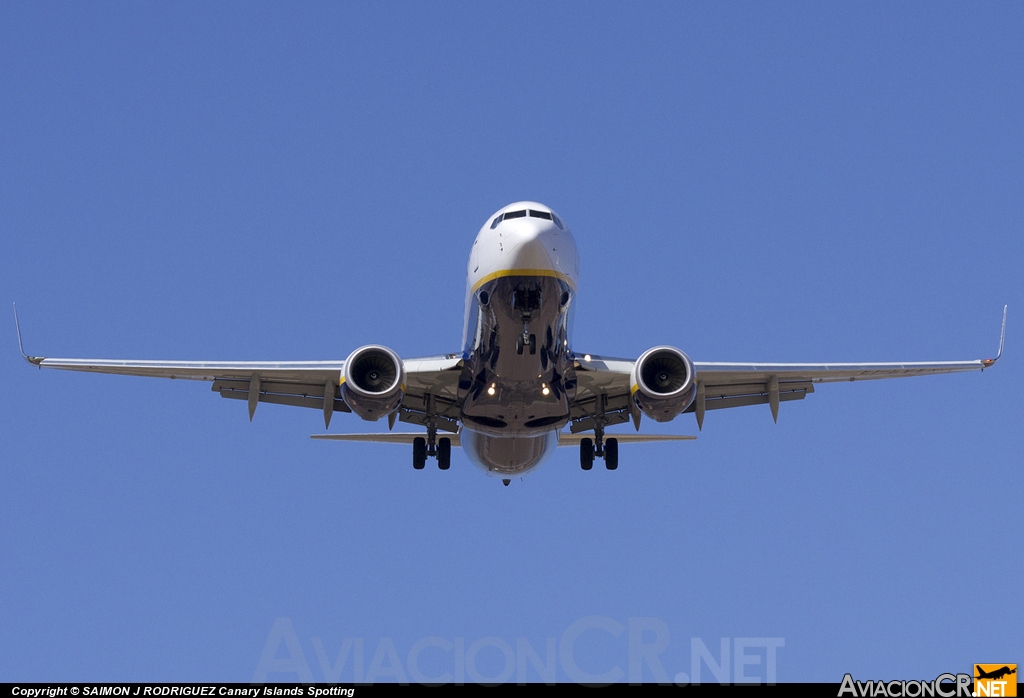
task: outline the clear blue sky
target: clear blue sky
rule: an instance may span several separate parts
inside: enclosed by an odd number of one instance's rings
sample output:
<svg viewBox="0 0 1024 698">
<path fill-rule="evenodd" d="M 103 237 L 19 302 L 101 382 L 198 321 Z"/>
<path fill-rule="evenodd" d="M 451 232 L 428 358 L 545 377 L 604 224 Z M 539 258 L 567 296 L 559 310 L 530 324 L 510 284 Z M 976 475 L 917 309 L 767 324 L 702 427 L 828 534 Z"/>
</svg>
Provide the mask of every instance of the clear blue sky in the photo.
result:
<svg viewBox="0 0 1024 698">
<path fill-rule="evenodd" d="M 538 653 L 582 617 L 657 618 L 671 633 L 661 659 L 669 676 L 690 671 L 691 638 L 700 638 L 718 658 L 720 638 L 779 637 L 778 680 L 929 678 L 979 662 L 1024 662 L 1021 539 L 1024 274 L 1024 7 L 1019 3 L 778 4 L 588 3 L 0 3 L 0 300 L 0 565 L 0 681 L 251 679 L 277 617 L 288 618 L 315 679 L 323 676 L 313 637 L 333 660 L 346 637 L 364 639 L 366 665 L 384 637 L 403 659 L 420 638 L 527 640 Z M 264 404 L 250 425 L 244 403 L 220 399 L 202 383 L 34 371 L 18 357 L 9 301 L 18 301 L 29 353 L 108 358 L 260 360 L 340 359 L 365 342 L 385 343 L 406 357 L 459 350 L 468 246 L 490 212 L 524 197 L 552 205 L 574 229 L 583 262 L 575 349 L 634 358 L 653 344 L 676 344 L 697 360 L 852 361 L 973 359 L 995 354 L 1002 304 L 1011 306 L 1004 362 L 982 374 L 823 386 L 804 402 L 784 404 L 776 426 L 766 406 L 710 413 L 696 443 L 623 446 L 619 471 L 581 472 L 575 452 L 563 449 L 538 472 L 505 488 L 455 453 L 451 471 L 413 471 L 407 448 L 310 442 L 323 428 L 320 412 Z M 627 637 L 591 629 L 574 646 L 583 670 L 627 669 Z M 481 673 L 500 673 L 504 656 L 492 645 L 476 656 Z M 424 651 L 423 671 L 452 671 L 453 653 Z M 331 432 L 365 430 L 359 419 L 336 415 Z M 692 414 L 657 430 L 697 434 Z"/>
</svg>

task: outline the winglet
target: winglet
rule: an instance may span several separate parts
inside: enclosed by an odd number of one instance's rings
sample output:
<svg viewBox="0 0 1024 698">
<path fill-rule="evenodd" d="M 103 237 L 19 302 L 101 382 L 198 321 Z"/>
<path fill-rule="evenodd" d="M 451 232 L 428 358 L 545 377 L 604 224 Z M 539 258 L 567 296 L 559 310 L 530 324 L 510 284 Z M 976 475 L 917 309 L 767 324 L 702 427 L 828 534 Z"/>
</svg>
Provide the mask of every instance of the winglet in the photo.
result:
<svg viewBox="0 0 1024 698">
<path fill-rule="evenodd" d="M 16 303 L 12 303 L 14 310 L 19 347 L 20 352 L 25 359 L 25 360 L 34 365 L 39 366 L 43 360 L 43 357 L 33 357 L 26 354 L 23 348 L 22 338 L 20 330 L 20 321 L 19 323 L 16 307 Z"/>
<path fill-rule="evenodd" d="M 1003 352 L 1005 338 L 1006 320 L 1007 310 L 1008 306 L 1004 304 L 1004 309 L 1002 323 L 1000 340 L 997 354 L 995 358 L 982 360 L 985 367 L 989 367 L 995 363 L 1000 359 Z"/>
</svg>

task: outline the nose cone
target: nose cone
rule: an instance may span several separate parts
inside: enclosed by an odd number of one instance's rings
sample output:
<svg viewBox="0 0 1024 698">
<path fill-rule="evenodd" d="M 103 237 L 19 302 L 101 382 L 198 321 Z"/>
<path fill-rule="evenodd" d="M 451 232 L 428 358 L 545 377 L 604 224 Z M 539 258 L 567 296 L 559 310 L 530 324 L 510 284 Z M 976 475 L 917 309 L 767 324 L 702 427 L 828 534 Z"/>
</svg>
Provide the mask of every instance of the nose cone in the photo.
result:
<svg viewBox="0 0 1024 698">
<path fill-rule="evenodd" d="M 493 214 L 479 231 L 470 255 L 469 270 L 469 286 L 472 290 L 490 276 L 521 275 L 555 276 L 564 279 L 574 290 L 579 272 L 579 258 L 571 231 L 550 208 L 535 202 L 521 201 L 507 206 Z"/>
<path fill-rule="evenodd" d="M 522 269 L 550 269 L 555 261 L 551 254 L 558 248 L 555 233 L 557 229 L 548 221 L 533 219 L 524 219 L 519 221 L 509 221 L 508 230 L 503 232 L 506 262 L 511 268 Z"/>
</svg>

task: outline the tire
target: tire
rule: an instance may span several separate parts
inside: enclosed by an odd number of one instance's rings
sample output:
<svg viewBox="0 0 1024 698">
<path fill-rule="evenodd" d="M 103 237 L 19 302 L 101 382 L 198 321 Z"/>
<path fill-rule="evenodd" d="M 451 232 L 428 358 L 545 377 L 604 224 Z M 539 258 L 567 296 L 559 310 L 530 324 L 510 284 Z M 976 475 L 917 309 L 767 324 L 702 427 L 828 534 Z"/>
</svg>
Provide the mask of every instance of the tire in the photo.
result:
<svg viewBox="0 0 1024 698">
<path fill-rule="evenodd" d="M 604 457 L 606 468 L 609 470 L 616 470 L 618 466 L 618 443 L 616 438 L 610 438 L 605 441 L 605 453 Z"/>
<path fill-rule="evenodd" d="M 418 470 L 422 470 L 425 466 L 427 456 L 426 453 L 426 442 L 424 438 L 420 437 L 415 437 L 413 443 L 413 467 Z"/>
<path fill-rule="evenodd" d="M 451 442 L 449 438 L 439 438 L 437 445 L 437 459 L 439 470 L 448 470 L 450 466 L 451 454 Z"/>
<path fill-rule="evenodd" d="M 580 442 L 580 462 L 582 470 L 591 470 L 593 466 L 594 456 L 594 446 L 593 441 L 589 438 L 583 438 Z"/>
</svg>

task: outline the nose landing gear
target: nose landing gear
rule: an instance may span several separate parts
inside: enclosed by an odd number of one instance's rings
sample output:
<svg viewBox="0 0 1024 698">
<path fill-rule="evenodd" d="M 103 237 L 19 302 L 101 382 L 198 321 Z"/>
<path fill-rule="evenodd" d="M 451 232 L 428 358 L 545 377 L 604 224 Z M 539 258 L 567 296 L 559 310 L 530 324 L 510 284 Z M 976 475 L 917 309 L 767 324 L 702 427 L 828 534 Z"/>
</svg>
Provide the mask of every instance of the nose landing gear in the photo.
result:
<svg viewBox="0 0 1024 698">
<path fill-rule="evenodd" d="M 526 349 L 530 355 L 535 355 L 537 350 L 536 336 L 530 333 L 530 324 L 535 312 L 541 309 L 541 289 L 529 288 L 516 288 L 513 295 L 513 306 L 520 314 L 520 318 L 523 324 L 523 332 L 516 342 L 516 350 L 518 355 L 523 355 Z"/>
<path fill-rule="evenodd" d="M 517 337 L 516 344 L 516 350 L 518 355 L 523 355 L 525 349 L 531 355 L 535 355 L 537 350 L 536 335 L 528 332 L 528 327 L 524 330 L 524 334 Z"/>
</svg>

